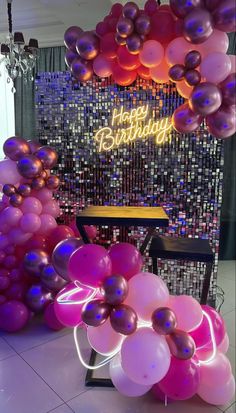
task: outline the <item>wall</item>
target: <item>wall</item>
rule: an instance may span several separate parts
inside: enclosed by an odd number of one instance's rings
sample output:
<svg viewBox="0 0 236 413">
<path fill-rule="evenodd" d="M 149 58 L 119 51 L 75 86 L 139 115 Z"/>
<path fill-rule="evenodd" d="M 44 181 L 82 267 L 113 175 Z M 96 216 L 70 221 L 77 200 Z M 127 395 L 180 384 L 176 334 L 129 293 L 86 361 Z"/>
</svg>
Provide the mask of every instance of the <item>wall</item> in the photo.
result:
<svg viewBox="0 0 236 413">
<path fill-rule="evenodd" d="M 14 104 L 14 93 L 12 93 L 12 89 L 13 85 L 11 80 L 8 84 L 8 80 L 7 82 L 8 76 L 6 70 L 3 64 L 4 63 L 0 63 L 0 120 L 0 158 L 1 160 L 4 156 L 2 149 L 3 144 L 6 139 L 11 136 L 14 136 L 15 132 L 15 125 Z M 0 56 L 0 62 L 1 60 L 1 54 Z"/>
</svg>

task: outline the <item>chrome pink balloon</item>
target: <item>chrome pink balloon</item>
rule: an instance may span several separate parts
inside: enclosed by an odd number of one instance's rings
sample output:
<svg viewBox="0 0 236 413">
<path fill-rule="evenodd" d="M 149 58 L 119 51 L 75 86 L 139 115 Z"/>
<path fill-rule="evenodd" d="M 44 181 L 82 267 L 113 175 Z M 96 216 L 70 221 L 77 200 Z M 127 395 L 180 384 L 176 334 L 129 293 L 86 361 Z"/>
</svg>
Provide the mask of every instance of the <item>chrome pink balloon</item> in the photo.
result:
<svg viewBox="0 0 236 413">
<path fill-rule="evenodd" d="M 11 137 L 6 140 L 3 146 L 3 150 L 6 156 L 12 160 L 14 161 L 18 161 L 19 159 L 25 155 L 30 154 L 30 148 L 28 143 L 25 139 L 20 137 L 14 136 L 15 137 Z"/>
<path fill-rule="evenodd" d="M 103 300 L 96 299 L 91 301 L 90 300 L 87 304 L 86 303 L 82 309 L 81 317 L 84 323 L 91 326 L 96 327 L 101 325 L 106 321 L 110 314 L 112 307 L 108 304 L 103 301 Z"/>
<path fill-rule="evenodd" d="M 140 51 L 142 47 L 143 43 L 139 35 L 135 34 L 131 34 L 127 39 L 126 43 L 128 51 L 132 54 L 139 54 Z"/>
<path fill-rule="evenodd" d="M 179 81 L 184 79 L 185 74 L 186 70 L 184 65 L 178 64 L 177 64 L 173 66 L 169 69 L 169 78 L 174 82 Z"/>
<path fill-rule="evenodd" d="M 82 61 L 82 59 L 80 58 L 76 58 L 72 63 L 71 67 L 71 71 L 75 78 L 77 80 L 81 82 L 85 82 L 91 79 L 93 75 L 93 72 L 91 63 L 89 62 Z"/>
<path fill-rule="evenodd" d="M 99 51 L 99 39 L 95 33 L 87 31 L 80 35 L 76 43 L 76 48 L 77 52 L 82 59 L 88 60 L 92 60 L 98 55 Z"/>
<path fill-rule="evenodd" d="M 230 107 L 222 106 L 218 111 L 213 114 L 208 116 L 206 120 L 207 126 L 207 128 L 209 132 L 210 133 L 217 138 L 226 138 L 232 136 L 236 131 L 236 122 L 235 113 L 234 109 Z"/>
<path fill-rule="evenodd" d="M 108 303 L 113 305 L 117 305 L 122 303 L 126 298 L 128 294 L 128 283 L 126 279 L 123 276 L 119 275 L 110 275 L 112 276 L 106 278 L 102 285 L 102 289 L 104 293 L 104 300 Z"/>
<path fill-rule="evenodd" d="M 180 18 L 184 18 L 187 15 L 193 10 L 198 7 L 202 6 L 202 0 L 191 0 L 193 1 L 185 0 L 170 0 L 170 6 L 173 12 L 176 16 Z"/>
<path fill-rule="evenodd" d="M 118 20 L 117 27 L 117 32 L 119 36 L 126 39 L 129 36 L 133 33 L 134 27 L 132 20 L 129 19 L 124 17 L 122 17 Z"/>
<path fill-rule="evenodd" d="M 44 289 L 41 285 L 37 284 L 31 286 L 28 290 L 26 294 L 25 300 L 27 305 L 29 309 L 36 313 L 40 313 L 41 312 L 45 309 L 47 305 L 51 303 L 53 299 L 52 294 L 52 293 Z"/>
<path fill-rule="evenodd" d="M 187 54 L 185 58 L 185 62 L 184 62 L 186 69 L 194 69 L 200 65 L 201 61 L 201 55 L 198 51 L 194 50 L 193 50 L 188 53 Z"/>
<path fill-rule="evenodd" d="M 35 156 L 41 161 L 45 169 L 51 169 L 56 166 L 58 158 L 57 152 L 52 148 L 48 146 L 42 146 L 35 152 Z"/>
<path fill-rule="evenodd" d="M 192 358 L 195 352 L 196 348 L 195 343 L 191 336 L 187 333 L 184 331 L 177 329 L 175 331 L 166 337 L 167 342 L 169 346 L 171 354 L 175 357 L 175 358 L 183 360 L 187 360 Z"/>
<path fill-rule="evenodd" d="M 222 96 L 220 88 L 214 84 L 209 82 L 205 82 L 196 86 L 193 91 L 190 97 L 189 102 L 190 109 L 194 112 L 200 115 L 205 116 L 209 115 L 216 112 L 220 107 L 222 103 Z"/>
<path fill-rule="evenodd" d="M 79 37 L 83 32 L 83 31 L 80 27 L 74 26 L 70 26 L 66 31 L 64 35 L 64 42 L 67 48 L 72 50 L 75 51 L 76 51 L 76 43 Z"/>
<path fill-rule="evenodd" d="M 48 253 L 42 250 L 38 249 L 30 251 L 29 252 L 25 254 L 23 264 L 24 268 L 28 273 L 39 277 L 44 267 L 49 264 L 49 257 Z"/>
<path fill-rule="evenodd" d="M 5 184 L 2 189 L 3 194 L 9 197 L 10 196 L 16 193 L 16 187 L 13 185 L 9 184 Z"/>
<path fill-rule="evenodd" d="M 198 129 L 203 120 L 203 118 L 201 115 L 197 114 L 191 110 L 188 103 L 186 103 L 176 108 L 172 117 L 172 123 L 174 128 L 177 132 L 184 133 L 190 133 Z"/>
<path fill-rule="evenodd" d="M 58 274 L 66 280 L 69 281 L 68 267 L 69 261 L 72 255 L 79 247 L 83 245 L 83 243 L 81 240 L 77 238 L 72 237 L 67 239 L 66 239 L 58 243 L 54 249 L 52 255 L 52 263 L 54 267 Z"/>
<path fill-rule="evenodd" d="M 236 5 L 234 0 L 225 0 L 219 2 L 218 6 L 214 9 L 213 13 L 213 17 L 216 28 L 225 32 L 235 32 L 236 30 Z"/>
<path fill-rule="evenodd" d="M 137 4 L 134 2 L 128 2 L 124 5 L 123 10 L 123 16 L 127 18 L 128 19 L 135 20 L 137 17 L 139 12 L 139 8 Z"/>
<path fill-rule="evenodd" d="M 110 321 L 112 326 L 115 331 L 119 333 L 127 336 L 132 334 L 136 331 L 137 327 L 138 318 L 136 313 L 131 307 L 124 304 L 120 304 L 113 307 L 110 314 Z"/>
<path fill-rule="evenodd" d="M 149 16 L 144 14 L 140 15 L 139 15 L 135 21 L 135 29 L 138 34 L 142 35 L 146 35 L 150 32 L 151 26 L 151 21 Z"/>
<path fill-rule="evenodd" d="M 223 104 L 228 105 L 226 106 L 235 105 L 236 103 L 236 73 L 232 73 L 219 85 L 222 93 L 223 99 Z"/>
<path fill-rule="evenodd" d="M 152 314 L 151 320 L 153 329 L 159 334 L 164 335 L 173 333 L 177 326 L 177 321 L 175 315 L 173 311 L 167 307 L 158 307 Z"/>
<path fill-rule="evenodd" d="M 25 155 L 24 157 L 20 158 L 20 159 L 17 163 L 17 167 L 18 171 L 24 178 L 29 179 L 36 177 L 40 175 L 43 169 L 43 166 L 40 160 L 34 155 Z"/>
<path fill-rule="evenodd" d="M 213 32 L 213 23 L 212 18 L 210 12 L 205 9 L 196 8 L 186 15 L 184 22 L 183 33 L 186 40 L 194 44 L 198 44 L 202 43 L 208 39 Z"/>
<path fill-rule="evenodd" d="M 186 83 L 190 86 L 195 86 L 199 84 L 201 80 L 201 75 L 198 70 L 193 69 L 189 69 L 191 70 L 187 70 L 185 74 L 185 79 Z"/>
</svg>

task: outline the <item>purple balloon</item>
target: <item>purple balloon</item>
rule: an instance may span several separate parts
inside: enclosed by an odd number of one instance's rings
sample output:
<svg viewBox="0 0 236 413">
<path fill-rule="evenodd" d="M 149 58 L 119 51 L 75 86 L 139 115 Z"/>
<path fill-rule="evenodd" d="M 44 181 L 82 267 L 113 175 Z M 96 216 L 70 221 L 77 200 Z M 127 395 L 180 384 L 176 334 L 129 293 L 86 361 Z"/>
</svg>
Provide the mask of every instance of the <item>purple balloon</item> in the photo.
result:
<svg viewBox="0 0 236 413">
<path fill-rule="evenodd" d="M 220 85 L 220 86 L 223 98 L 223 104 L 228 105 L 235 105 L 236 103 L 236 73 L 231 73 Z"/>
<path fill-rule="evenodd" d="M 195 86 L 199 84 L 201 80 L 201 75 L 198 70 L 193 69 L 191 69 L 186 71 L 185 76 L 186 83 L 190 86 Z"/>
<path fill-rule="evenodd" d="M 3 150 L 6 156 L 12 160 L 14 161 L 18 161 L 21 157 L 30 153 L 30 148 L 28 143 L 24 138 L 13 136 L 15 137 L 11 137 L 6 140 L 3 146 Z"/>
<path fill-rule="evenodd" d="M 199 52 L 195 50 L 188 52 L 187 55 L 185 57 L 185 65 L 186 69 L 194 69 L 200 65 L 201 61 L 201 56 L 200 52 Z"/>
<path fill-rule="evenodd" d="M 76 43 L 76 48 L 77 52 L 82 59 L 88 60 L 92 60 L 98 55 L 99 51 L 99 38 L 93 33 L 87 31 L 82 34 L 79 38 Z"/>
<path fill-rule="evenodd" d="M 205 42 L 213 32 L 213 27 L 211 14 L 206 10 L 198 8 L 192 11 L 185 17 L 184 22 L 183 33 L 186 40 L 190 42 L 195 44 L 199 44 Z"/>
<path fill-rule="evenodd" d="M 38 149 L 35 153 L 35 155 L 42 163 L 45 169 L 51 169 L 56 166 L 58 158 L 57 152 L 52 148 L 48 146 L 42 146 L 42 147 Z"/>
<path fill-rule="evenodd" d="M 83 32 L 83 31 L 80 27 L 74 26 L 70 26 L 66 31 L 64 35 L 64 42 L 67 48 L 72 50 L 72 51 L 76 52 L 76 43 L 79 37 Z"/>
<path fill-rule="evenodd" d="M 42 270 L 40 278 L 44 287 L 52 291 L 58 292 L 63 288 L 64 288 L 67 282 L 56 272 L 52 264 L 48 264 Z"/>
<path fill-rule="evenodd" d="M 81 82 L 85 82 L 91 79 L 93 75 L 93 69 L 91 63 L 83 61 L 79 58 L 77 58 L 72 62 L 71 69 L 72 73 L 77 80 Z"/>
<path fill-rule="evenodd" d="M 121 334 L 126 335 L 130 335 L 134 333 L 136 331 L 138 318 L 136 313 L 131 307 L 127 305 L 121 304 L 122 305 L 115 306 L 112 310 L 110 316 L 110 321 L 112 326 L 115 331 Z"/>
<path fill-rule="evenodd" d="M 175 357 L 182 360 L 187 360 L 191 358 L 194 354 L 196 349 L 195 343 L 193 339 L 189 334 L 184 331 L 176 329 L 173 333 L 167 336 L 166 339 L 170 349 L 171 354 Z"/>
<path fill-rule="evenodd" d="M 199 115 L 206 116 L 216 112 L 220 107 L 222 103 L 222 95 L 220 89 L 214 84 L 209 82 L 205 82 L 196 86 L 192 92 L 189 101 L 189 105 L 192 110 Z"/>
<path fill-rule="evenodd" d="M 68 266 L 69 260 L 74 251 L 80 247 L 83 243 L 80 239 L 72 237 L 62 241 L 58 244 L 56 246 L 52 254 L 52 263 L 57 273 L 66 280 L 68 281 L 70 280 L 68 274 Z"/>
<path fill-rule="evenodd" d="M 217 138 L 226 138 L 232 136 L 236 131 L 236 121 L 235 112 L 232 107 L 222 106 L 218 111 L 213 114 L 208 116 L 206 120 L 207 124 L 207 128 L 209 132 L 210 133 Z"/>
<path fill-rule="evenodd" d="M 92 300 L 83 307 L 81 317 L 84 323 L 91 326 L 97 327 L 101 325 L 106 321 L 110 314 L 111 310 L 112 307 L 108 304 L 101 300 Z"/>
<path fill-rule="evenodd" d="M 151 26 L 151 21 L 149 16 L 144 14 L 141 15 L 136 18 L 135 23 L 135 29 L 138 34 L 142 35 L 146 35 L 150 32 Z"/>
<path fill-rule="evenodd" d="M 21 184 L 18 188 L 17 190 L 19 194 L 23 196 L 24 197 L 26 197 L 30 195 L 31 193 L 31 186 L 28 184 Z"/>
<path fill-rule="evenodd" d="M 40 160 L 34 155 L 26 155 L 18 161 L 17 166 L 18 171 L 24 178 L 29 179 L 36 177 L 40 175 L 43 169 L 43 166 Z"/>
<path fill-rule="evenodd" d="M 127 38 L 126 42 L 127 48 L 130 53 L 135 55 L 139 53 L 142 47 L 143 43 L 140 37 L 136 34 L 133 34 Z"/>
<path fill-rule="evenodd" d="M 65 57 L 65 61 L 66 65 L 70 68 L 73 61 L 77 58 L 78 58 L 78 53 L 73 51 L 69 49 L 66 52 Z"/>
<path fill-rule="evenodd" d="M 184 79 L 185 71 L 186 71 L 185 66 L 180 64 L 177 64 L 173 66 L 169 69 L 169 78 L 174 82 L 180 81 Z"/>
<path fill-rule="evenodd" d="M 12 333 L 17 331 L 23 328 L 26 324 L 29 318 L 29 312 L 27 308 L 22 302 L 14 300 L 13 300 L 1 303 L 0 308 L 0 329 L 3 329 L 4 331 Z"/>
<path fill-rule="evenodd" d="M 117 27 L 117 32 L 122 38 L 126 38 L 131 35 L 134 29 L 134 26 L 132 20 L 128 19 L 124 17 L 122 17 L 118 20 Z"/>
<path fill-rule="evenodd" d="M 227 32 L 235 32 L 236 30 L 236 5 L 234 0 L 223 0 L 225 1 L 220 1 L 218 6 L 217 7 L 213 12 L 213 17 L 215 25 L 216 28 L 222 31 Z"/>
<path fill-rule="evenodd" d="M 35 250 L 30 251 L 25 254 L 23 264 L 24 268 L 28 273 L 33 275 L 40 276 L 43 269 L 43 268 L 49 264 L 49 255 L 44 251 L 39 249 L 35 249 Z"/>
<path fill-rule="evenodd" d="M 177 17 L 182 18 L 183 18 L 193 10 L 198 7 L 201 7 L 202 5 L 202 0 L 191 0 L 193 1 L 185 0 L 170 0 L 170 6 L 173 12 Z"/>
<path fill-rule="evenodd" d="M 2 191 L 4 194 L 5 195 L 9 197 L 10 196 L 16 193 L 16 189 L 14 185 L 10 184 L 5 184 L 3 187 Z"/>
<path fill-rule="evenodd" d="M 170 308 L 164 307 L 160 307 L 153 312 L 152 317 L 152 326 L 155 331 L 159 334 L 164 335 L 173 333 L 177 325 L 177 322 L 175 314 Z"/>
<path fill-rule="evenodd" d="M 128 283 L 126 279 L 123 276 L 119 275 L 113 275 L 111 276 L 106 278 L 104 282 L 103 283 L 102 287 L 104 291 L 104 298 L 106 302 L 113 305 L 117 305 L 122 303 L 126 298 L 128 294 Z"/>
<path fill-rule="evenodd" d="M 198 129 L 203 120 L 203 117 L 198 114 L 197 114 L 191 110 L 187 102 L 177 108 L 174 112 L 174 113 L 172 117 L 172 123 L 175 129 L 176 130 L 181 133 L 189 133 L 194 131 Z"/>
<path fill-rule="evenodd" d="M 33 312 L 38 313 L 42 312 L 51 301 L 53 300 L 52 293 L 48 291 L 44 290 L 42 286 L 38 284 L 34 285 L 32 285 L 27 292 L 25 300 L 27 305 Z"/>
<path fill-rule="evenodd" d="M 135 20 L 137 17 L 139 12 L 139 8 L 136 3 L 132 2 L 128 2 L 124 5 L 123 10 L 123 16 L 128 19 Z"/>
</svg>

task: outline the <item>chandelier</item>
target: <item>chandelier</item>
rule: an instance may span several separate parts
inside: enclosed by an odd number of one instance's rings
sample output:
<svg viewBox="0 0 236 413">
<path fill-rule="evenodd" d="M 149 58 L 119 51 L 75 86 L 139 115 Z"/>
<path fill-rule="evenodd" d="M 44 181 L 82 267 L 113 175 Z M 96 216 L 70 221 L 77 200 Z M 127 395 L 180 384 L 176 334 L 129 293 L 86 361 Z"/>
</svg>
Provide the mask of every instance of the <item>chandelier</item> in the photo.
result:
<svg viewBox="0 0 236 413">
<path fill-rule="evenodd" d="M 12 0 L 7 0 L 7 9 L 8 17 L 9 33 L 6 39 L 5 43 L 0 43 L 0 63 L 3 63 L 8 74 L 7 82 L 10 83 L 11 78 L 13 82 L 17 77 L 23 77 L 25 84 L 29 80 L 33 80 L 33 70 L 36 64 L 38 53 L 38 41 L 35 39 L 30 39 L 28 45 L 25 45 L 24 37 L 22 32 L 16 32 L 12 33 Z M 15 88 L 13 87 L 11 92 L 15 92 Z"/>
</svg>

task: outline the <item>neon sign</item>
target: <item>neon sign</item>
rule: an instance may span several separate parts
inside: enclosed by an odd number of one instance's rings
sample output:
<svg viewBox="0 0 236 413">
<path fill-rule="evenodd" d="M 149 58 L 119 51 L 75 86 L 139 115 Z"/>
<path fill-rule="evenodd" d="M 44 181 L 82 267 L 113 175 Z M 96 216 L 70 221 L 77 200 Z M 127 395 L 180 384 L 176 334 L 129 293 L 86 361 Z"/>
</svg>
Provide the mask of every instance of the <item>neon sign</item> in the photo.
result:
<svg viewBox="0 0 236 413">
<path fill-rule="evenodd" d="M 140 106 L 129 111 L 125 110 L 123 106 L 118 109 L 114 108 L 112 115 L 111 126 L 102 128 L 97 131 L 94 137 L 95 140 L 98 144 L 98 152 L 109 151 L 124 144 L 128 144 L 137 140 L 138 139 L 145 139 L 149 137 L 154 137 L 157 145 L 159 145 L 171 140 L 170 131 L 172 128 L 171 119 L 168 117 L 155 120 L 150 117 L 150 112 L 149 105 L 144 106 Z"/>
</svg>

